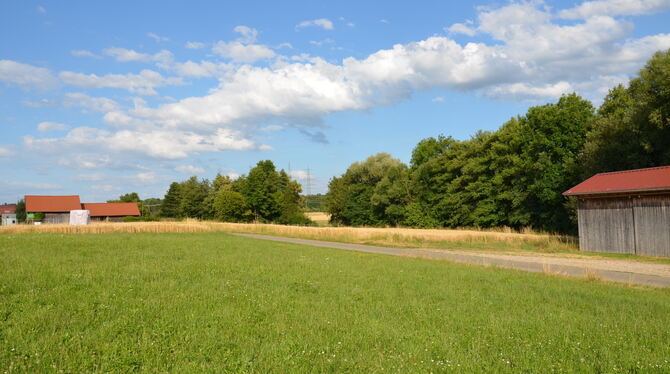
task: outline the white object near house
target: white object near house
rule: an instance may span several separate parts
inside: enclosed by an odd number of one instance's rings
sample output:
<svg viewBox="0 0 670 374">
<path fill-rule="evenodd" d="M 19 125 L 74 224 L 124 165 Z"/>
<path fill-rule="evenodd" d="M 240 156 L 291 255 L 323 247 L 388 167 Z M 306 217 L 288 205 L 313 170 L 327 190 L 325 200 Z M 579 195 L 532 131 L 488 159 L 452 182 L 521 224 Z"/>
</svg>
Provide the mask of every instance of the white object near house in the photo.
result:
<svg viewBox="0 0 670 374">
<path fill-rule="evenodd" d="M 2 214 L 1 219 L 1 225 L 3 226 L 16 225 L 18 222 L 16 215 L 17 214 Z"/>
<path fill-rule="evenodd" d="M 69 224 L 72 225 L 85 225 L 89 224 L 90 220 L 89 211 L 87 210 L 71 210 L 70 213 Z"/>
</svg>

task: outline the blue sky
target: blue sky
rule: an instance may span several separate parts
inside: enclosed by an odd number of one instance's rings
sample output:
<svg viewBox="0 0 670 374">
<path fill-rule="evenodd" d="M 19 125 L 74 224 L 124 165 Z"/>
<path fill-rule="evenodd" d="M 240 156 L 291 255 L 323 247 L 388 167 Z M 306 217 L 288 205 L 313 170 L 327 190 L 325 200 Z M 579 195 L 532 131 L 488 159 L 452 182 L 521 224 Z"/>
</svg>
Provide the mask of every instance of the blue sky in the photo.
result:
<svg viewBox="0 0 670 374">
<path fill-rule="evenodd" d="M 632 77 L 657 50 L 670 48 L 670 0 L 606 0 L 598 1 L 449 2 L 443 1 L 234 2 L 176 1 L 97 2 L 87 1 L 0 1 L 0 202 L 13 202 L 25 194 L 81 194 L 83 201 L 103 201 L 134 190 L 144 197 L 162 197 L 170 182 L 194 175 L 211 179 L 218 172 L 234 176 L 246 173 L 258 160 L 268 159 L 292 173 L 311 192 L 325 192 L 329 178 L 341 174 L 353 162 L 383 150 L 407 162 L 416 143 L 423 138 L 442 134 L 465 140 L 479 130 L 494 130 L 511 117 L 524 113 L 529 106 L 555 101 L 563 93 L 576 92 L 598 105 L 609 88 Z M 308 187 L 305 179 L 308 168 L 313 179 Z"/>
</svg>

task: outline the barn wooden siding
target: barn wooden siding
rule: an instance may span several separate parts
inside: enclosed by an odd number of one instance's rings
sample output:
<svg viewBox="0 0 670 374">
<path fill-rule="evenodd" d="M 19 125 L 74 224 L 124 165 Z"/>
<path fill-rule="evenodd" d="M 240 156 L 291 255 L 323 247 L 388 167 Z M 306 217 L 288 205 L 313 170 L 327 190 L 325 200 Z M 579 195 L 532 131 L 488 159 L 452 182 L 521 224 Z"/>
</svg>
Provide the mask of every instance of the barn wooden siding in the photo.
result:
<svg viewBox="0 0 670 374">
<path fill-rule="evenodd" d="M 580 249 L 587 251 L 636 254 L 641 255 L 670 257 L 670 194 L 666 195 L 629 196 L 606 198 L 587 198 L 579 199 L 578 208 L 578 218 Z"/>
</svg>

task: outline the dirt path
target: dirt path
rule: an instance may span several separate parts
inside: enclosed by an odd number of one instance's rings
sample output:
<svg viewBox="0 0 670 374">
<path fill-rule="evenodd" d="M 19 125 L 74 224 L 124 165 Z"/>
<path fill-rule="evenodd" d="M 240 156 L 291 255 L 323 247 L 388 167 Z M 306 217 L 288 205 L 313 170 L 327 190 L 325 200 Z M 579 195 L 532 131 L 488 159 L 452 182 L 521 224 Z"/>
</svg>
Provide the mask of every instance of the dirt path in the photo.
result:
<svg viewBox="0 0 670 374">
<path fill-rule="evenodd" d="M 594 277 L 602 280 L 632 284 L 660 287 L 670 287 L 670 265 L 664 264 L 643 263 L 634 261 L 614 259 L 567 258 L 563 257 L 512 255 L 490 253 L 447 250 L 413 249 L 383 247 L 353 244 L 280 237 L 252 234 L 232 234 L 239 236 L 314 246 L 390 255 L 424 258 L 482 265 L 487 266 L 495 266 L 533 272 L 539 272 L 562 275 L 572 277 Z"/>
</svg>

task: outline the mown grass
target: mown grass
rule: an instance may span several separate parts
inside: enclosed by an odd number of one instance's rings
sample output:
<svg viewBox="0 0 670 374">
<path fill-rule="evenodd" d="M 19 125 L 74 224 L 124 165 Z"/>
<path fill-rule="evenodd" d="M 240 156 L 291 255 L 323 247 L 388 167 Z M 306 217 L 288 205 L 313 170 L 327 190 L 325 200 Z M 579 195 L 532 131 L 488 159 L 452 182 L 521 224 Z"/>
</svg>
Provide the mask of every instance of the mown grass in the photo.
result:
<svg viewBox="0 0 670 374">
<path fill-rule="evenodd" d="M 219 233 L 170 234 L 22 234 L 0 235 L 0 371 L 32 373 L 51 372 L 240 372 L 245 373 L 408 372 L 670 372 L 670 292 L 666 290 L 637 288 L 545 276 L 500 269 L 448 264 L 441 262 L 358 253 L 241 238 Z"/>
</svg>

